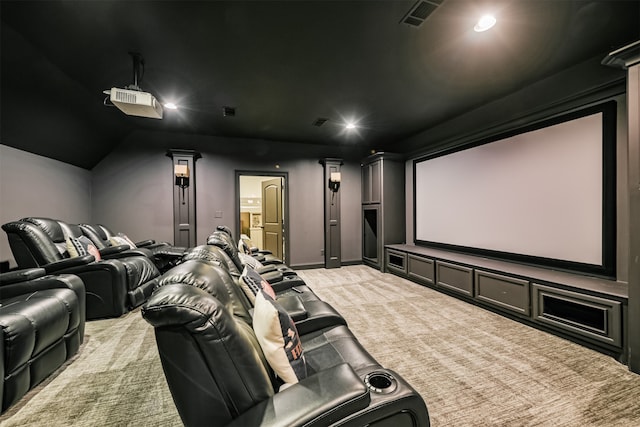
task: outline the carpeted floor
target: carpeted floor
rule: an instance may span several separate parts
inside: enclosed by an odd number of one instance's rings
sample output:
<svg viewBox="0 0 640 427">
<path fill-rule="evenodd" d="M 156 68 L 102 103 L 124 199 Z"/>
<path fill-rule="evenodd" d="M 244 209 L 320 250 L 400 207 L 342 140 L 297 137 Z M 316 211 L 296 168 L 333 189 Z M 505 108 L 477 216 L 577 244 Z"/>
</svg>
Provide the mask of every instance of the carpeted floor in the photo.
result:
<svg viewBox="0 0 640 427">
<path fill-rule="evenodd" d="M 363 266 L 352 266 L 331 270 L 306 270 L 299 273 L 321 298 L 330 303 L 346 318 L 355 335 L 382 365 L 402 375 L 426 400 L 433 426 L 640 426 L 640 377 L 609 357 L 400 278 Z M 152 329 L 136 311 L 117 319 L 89 322 L 84 344 L 78 356 L 30 393 L 0 418 L 0 426 L 46 425 L 51 426 L 164 426 L 181 425 L 166 385 L 158 357 Z"/>
<path fill-rule="evenodd" d="M 626 367 L 609 357 L 411 282 L 364 266 L 331 270 L 312 270 L 299 273 L 322 299 L 332 304 L 346 319 L 355 335 L 381 364 L 401 374 L 423 397 L 428 407 L 433 426 L 640 426 L 640 376 L 629 372 Z"/>
<path fill-rule="evenodd" d="M 29 393 L 19 402 L 0 417 L 0 426 L 182 426 L 165 381 L 157 350 L 153 329 L 142 317 L 138 309 L 119 318 L 87 322 L 84 343 L 79 353 L 59 370 Z"/>
</svg>

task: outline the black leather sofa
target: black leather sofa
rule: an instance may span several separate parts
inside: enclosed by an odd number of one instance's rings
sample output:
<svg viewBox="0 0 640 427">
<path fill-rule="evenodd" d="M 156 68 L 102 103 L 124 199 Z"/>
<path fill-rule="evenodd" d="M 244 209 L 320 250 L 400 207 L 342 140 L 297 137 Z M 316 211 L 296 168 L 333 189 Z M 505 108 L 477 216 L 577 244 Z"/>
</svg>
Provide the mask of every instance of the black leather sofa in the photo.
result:
<svg viewBox="0 0 640 427">
<path fill-rule="evenodd" d="M 18 270 L 0 274 L 0 392 L 1 412 L 4 412 L 30 390 L 52 373 L 77 352 L 84 338 L 85 318 L 85 289 L 82 280 L 75 275 L 63 274 L 57 276 L 47 275 L 43 268 Z"/>
<path fill-rule="evenodd" d="M 60 221 L 47 218 L 38 218 L 31 217 L 7 223 L 2 226 L 7 235 L 10 246 L 18 267 L 22 269 L 38 267 L 44 268 L 48 274 L 58 274 L 65 273 L 78 275 L 84 282 L 86 289 L 87 320 L 108 317 L 117 317 L 142 304 L 154 290 L 152 280 L 161 274 L 151 260 L 140 254 L 120 255 L 111 253 L 116 259 L 104 259 L 96 262 L 93 255 L 70 257 L 66 245 L 66 236 Z M 68 223 L 65 228 L 69 228 Z"/>
<path fill-rule="evenodd" d="M 187 426 L 209 425 L 214 426 L 329 426 L 429 426 L 429 419 L 426 405 L 418 393 L 396 373 L 381 366 L 362 346 L 335 310 L 329 315 L 307 312 L 307 317 L 294 322 L 305 360 L 306 377 L 284 389 L 283 382 L 269 363 L 254 329 L 254 315 L 257 308 L 248 303 L 235 277 L 213 258 L 197 260 L 194 253 L 207 257 L 205 248 L 195 248 L 190 258 L 157 279 L 158 286 L 142 309 L 142 315 L 155 328 L 156 340 L 166 379 L 182 421 Z M 288 308 L 292 319 L 295 315 L 295 309 Z"/>
</svg>

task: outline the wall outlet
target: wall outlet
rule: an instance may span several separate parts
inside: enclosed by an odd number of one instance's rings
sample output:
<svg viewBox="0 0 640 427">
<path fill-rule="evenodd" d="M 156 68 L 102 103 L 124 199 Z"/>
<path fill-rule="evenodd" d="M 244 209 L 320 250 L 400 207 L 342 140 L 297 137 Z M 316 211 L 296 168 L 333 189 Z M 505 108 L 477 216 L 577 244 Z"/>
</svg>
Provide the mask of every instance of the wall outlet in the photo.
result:
<svg viewBox="0 0 640 427">
<path fill-rule="evenodd" d="M 215 213 L 214 217 L 217 218 L 222 218 L 223 216 L 223 212 L 221 211 L 215 211 Z"/>
<path fill-rule="evenodd" d="M 324 256 L 324 249 L 321 249 L 320 251 L 320 255 L 323 256 Z"/>
</svg>

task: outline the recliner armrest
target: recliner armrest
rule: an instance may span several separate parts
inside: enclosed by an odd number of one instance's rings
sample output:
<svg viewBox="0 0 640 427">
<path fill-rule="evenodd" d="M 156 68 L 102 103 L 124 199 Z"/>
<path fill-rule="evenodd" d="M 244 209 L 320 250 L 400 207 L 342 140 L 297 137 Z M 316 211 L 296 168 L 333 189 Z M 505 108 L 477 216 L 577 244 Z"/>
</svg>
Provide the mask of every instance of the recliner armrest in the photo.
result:
<svg viewBox="0 0 640 427">
<path fill-rule="evenodd" d="M 366 408 L 371 400 L 368 388 L 348 364 L 344 363 L 319 372 L 277 393 L 270 398 L 261 402 L 235 419 L 229 426 L 233 427 L 256 426 L 323 426 L 332 424 L 350 415 Z"/>
<path fill-rule="evenodd" d="M 277 269 L 275 265 L 265 265 L 267 266 L 259 267 L 254 270 L 260 274 L 268 273 L 274 271 L 278 270 Z"/>
<path fill-rule="evenodd" d="M 43 268 L 30 268 L 26 269 L 16 270 L 0 274 L 0 285 L 8 285 L 14 283 L 22 282 L 45 276 L 47 271 Z"/>
<path fill-rule="evenodd" d="M 125 250 L 109 254 L 102 256 L 102 250 L 100 253 L 103 259 L 115 259 L 126 258 L 136 256 L 141 256 L 149 258 L 153 256 L 151 251 L 145 248 L 140 248 L 130 249 L 130 247 L 126 245 L 118 246 L 126 248 Z"/>
<path fill-rule="evenodd" d="M 275 283 L 281 282 L 282 281 L 284 277 L 282 273 L 276 270 L 265 273 L 261 273 L 262 278 L 272 285 Z"/>
<path fill-rule="evenodd" d="M 154 244 L 156 243 L 155 240 L 151 239 L 147 239 L 139 242 L 135 242 L 135 245 L 138 247 L 142 247 Z"/>
<path fill-rule="evenodd" d="M 250 247 L 249 250 L 251 254 L 270 255 L 272 254 L 272 251 L 263 249 L 259 249 L 258 247 Z"/>
<path fill-rule="evenodd" d="M 43 266 L 47 274 L 51 274 L 68 268 L 80 266 L 89 264 L 96 261 L 94 255 L 86 255 L 84 256 L 69 258 L 57 261 Z"/>
<path fill-rule="evenodd" d="M 130 249 L 131 248 L 127 245 L 119 245 L 117 246 L 113 246 L 104 248 L 100 250 L 99 249 L 100 256 L 104 258 L 117 253 L 123 252 Z"/>
<path fill-rule="evenodd" d="M 276 264 L 280 265 L 283 264 L 282 260 L 281 260 L 277 258 L 265 258 L 264 260 L 260 261 L 263 265 L 271 265 Z"/>
<path fill-rule="evenodd" d="M 72 290 L 78 295 L 78 299 L 84 302 L 85 294 L 85 286 L 81 279 L 77 276 L 69 274 L 60 274 L 58 275 L 44 275 L 33 280 L 28 280 L 21 282 L 14 282 L 10 284 L 3 283 L 2 294 L 2 298 L 10 298 L 21 294 L 25 294 L 48 289 L 61 288 L 67 288 Z M 83 313 L 84 316 L 84 309 L 82 309 Z"/>
</svg>

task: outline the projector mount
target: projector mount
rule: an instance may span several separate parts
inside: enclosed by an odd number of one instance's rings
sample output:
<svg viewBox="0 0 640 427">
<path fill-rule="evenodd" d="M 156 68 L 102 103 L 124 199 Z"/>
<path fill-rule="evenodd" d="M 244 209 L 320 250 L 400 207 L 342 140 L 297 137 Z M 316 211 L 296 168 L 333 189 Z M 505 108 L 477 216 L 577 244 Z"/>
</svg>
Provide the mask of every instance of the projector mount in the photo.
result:
<svg viewBox="0 0 640 427">
<path fill-rule="evenodd" d="M 142 81 L 144 74 L 145 68 L 145 64 L 144 59 L 140 53 L 136 52 L 128 52 L 132 56 L 133 64 L 133 84 L 125 87 L 125 89 L 142 91 L 137 82 Z"/>
<path fill-rule="evenodd" d="M 151 118 L 162 119 L 163 115 L 163 110 L 162 106 L 153 95 L 142 91 L 138 84 L 142 79 L 144 75 L 145 67 L 144 59 L 140 53 L 134 52 L 129 52 L 133 61 L 133 84 L 120 88 L 113 87 L 102 92 L 107 96 L 104 100 L 103 104 L 107 106 L 116 106 L 127 115 Z"/>
</svg>

